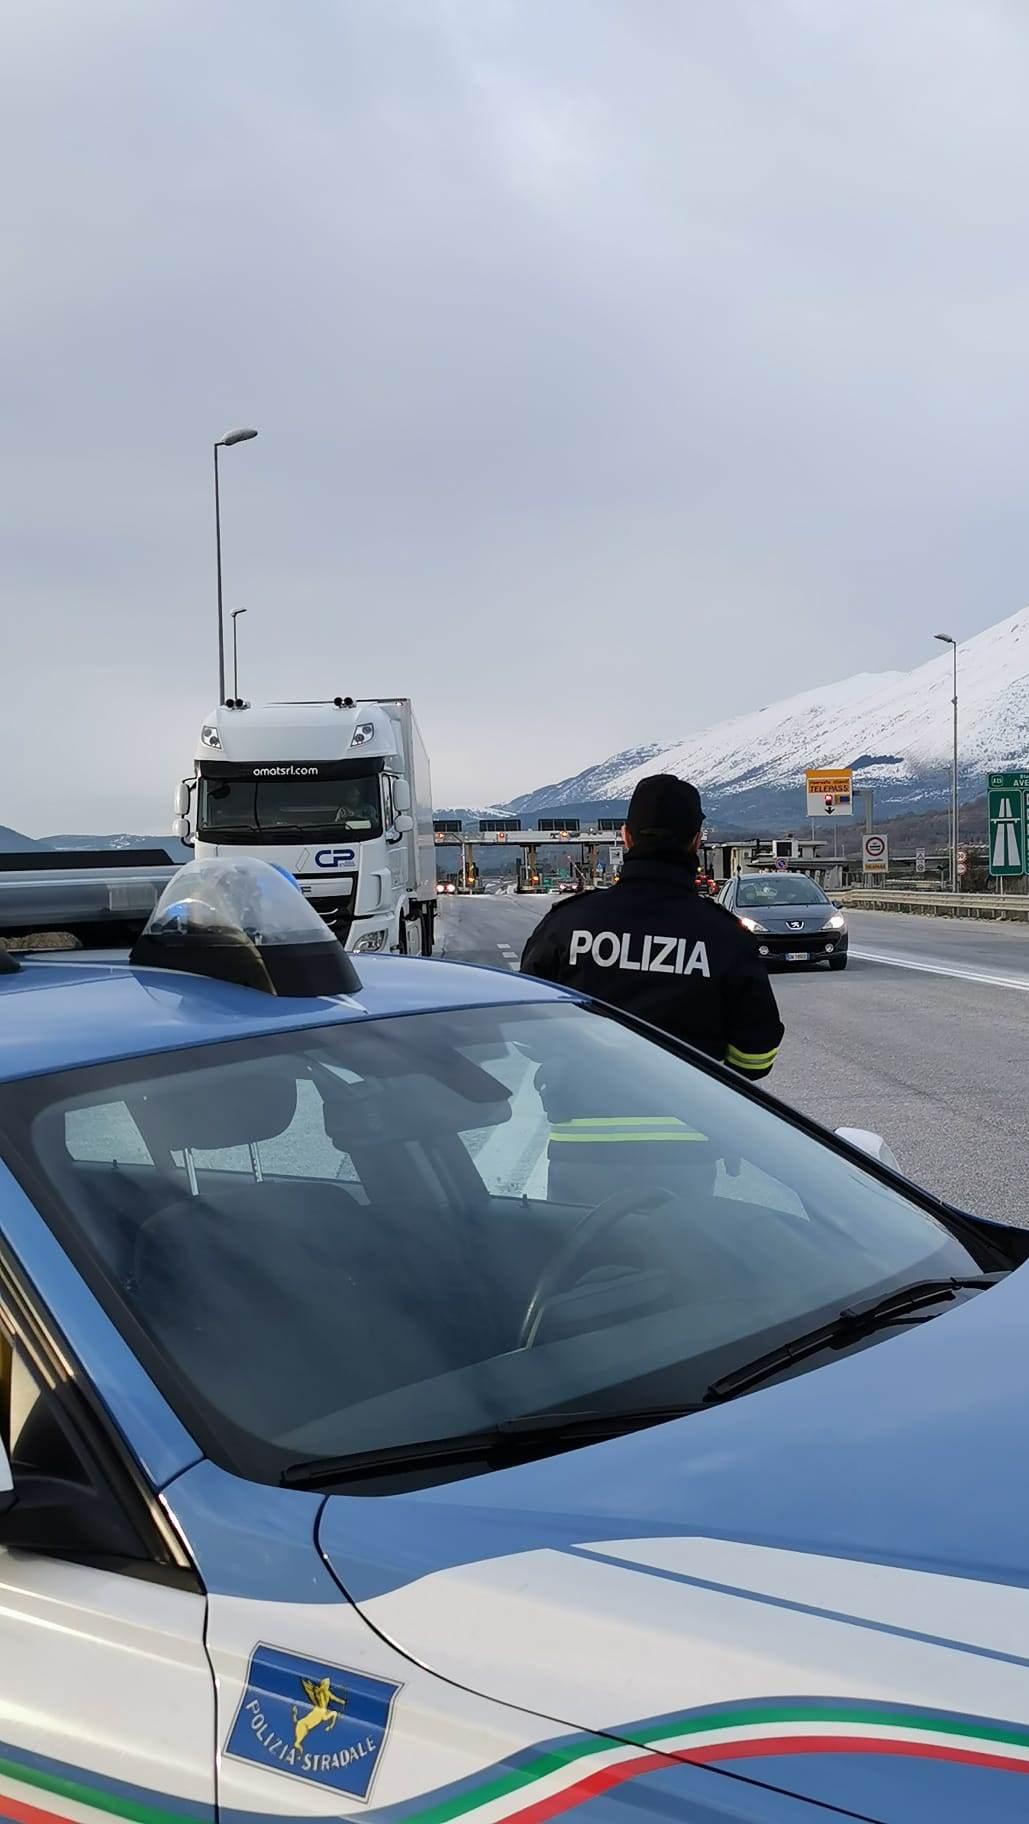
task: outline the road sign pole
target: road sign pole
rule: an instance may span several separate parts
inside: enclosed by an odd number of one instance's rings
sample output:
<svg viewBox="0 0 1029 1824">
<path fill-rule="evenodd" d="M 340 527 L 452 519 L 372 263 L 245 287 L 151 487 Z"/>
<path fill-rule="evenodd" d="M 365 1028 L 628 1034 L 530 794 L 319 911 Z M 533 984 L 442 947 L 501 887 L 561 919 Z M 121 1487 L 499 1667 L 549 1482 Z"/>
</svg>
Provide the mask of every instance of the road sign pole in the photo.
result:
<svg viewBox="0 0 1029 1824">
<path fill-rule="evenodd" d="M 953 645 L 953 759 L 952 782 L 952 864 L 953 890 L 956 894 L 959 890 L 958 857 L 959 835 L 959 733 L 958 706 L 958 650 L 956 640 Z"/>
</svg>

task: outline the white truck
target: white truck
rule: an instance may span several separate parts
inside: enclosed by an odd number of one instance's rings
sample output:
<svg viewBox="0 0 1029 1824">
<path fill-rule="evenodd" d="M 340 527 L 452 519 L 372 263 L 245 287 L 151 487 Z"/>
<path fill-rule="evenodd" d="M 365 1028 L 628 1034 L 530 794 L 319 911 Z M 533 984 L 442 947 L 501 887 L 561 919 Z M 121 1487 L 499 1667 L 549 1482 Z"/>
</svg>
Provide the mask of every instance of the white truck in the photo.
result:
<svg viewBox="0 0 1029 1824">
<path fill-rule="evenodd" d="M 432 952 L 436 911 L 436 869 L 429 762 L 408 698 L 362 700 L 341 696 L 327 701 L 252 705 L 238 701 L 223 704 L 202 725 L 192 776 L 181 781 L 176 796 L 176 833 L 202 857 L 258 856 L 287 870 L 342 943 L 351 952 L 390 951 L 428 955 Z"/>
</svg>

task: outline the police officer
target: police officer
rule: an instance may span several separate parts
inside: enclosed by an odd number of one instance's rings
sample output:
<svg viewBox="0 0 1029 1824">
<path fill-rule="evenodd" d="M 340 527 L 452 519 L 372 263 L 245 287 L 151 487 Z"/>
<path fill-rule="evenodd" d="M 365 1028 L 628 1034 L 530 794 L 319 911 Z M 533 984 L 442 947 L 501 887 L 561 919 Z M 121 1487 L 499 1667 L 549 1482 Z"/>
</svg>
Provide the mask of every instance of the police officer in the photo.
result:
<svg viewBox="0 0 1029 1824">
<path fill-rule="evenodd" d="M 526 945 L 520 965 L 523 972 L 575 988 L 632 1013 L 756 1080 L 771 1070 L 783 1032 L 766 971 L 750 934 L 722 906 L 696 892 L 697 856 L 704 815 L 696 788 L 668 774 L 641 780 L 632 797 L 623 834 L 627 851 L 620 880 L 614 888 L 562 900 L 543 920 Z M 573 1070 L 544 1060 L 534 1078 L 550 1127 L 548 1147 L 548 1197 L 551 1202 L 614 1211 L 614 1199 L 641 1210 L 654 1195 L 697 1209 L 713 1194 L 722 1149 L 699 1124 L 681 1090 L 657 1091 L 613 1058 L 584 1082 Z"/>
<path fill-rule="evenodd" d="M 641 780 L 633 793 L 623 831 L 626 853 L 620 881 L 612 888 L 565 898 L 547 914 L 527 942 L 520 963 L 523 972 L 577 989 L 646 1020 L 754 1080 L 768 1075 L 784 1033 L 767 974 L 752 937 L 724 907 L 697 892 L 698 851 L 704 815 L 696 787 L 671 775 L 656 775 Z"/>
</svg>

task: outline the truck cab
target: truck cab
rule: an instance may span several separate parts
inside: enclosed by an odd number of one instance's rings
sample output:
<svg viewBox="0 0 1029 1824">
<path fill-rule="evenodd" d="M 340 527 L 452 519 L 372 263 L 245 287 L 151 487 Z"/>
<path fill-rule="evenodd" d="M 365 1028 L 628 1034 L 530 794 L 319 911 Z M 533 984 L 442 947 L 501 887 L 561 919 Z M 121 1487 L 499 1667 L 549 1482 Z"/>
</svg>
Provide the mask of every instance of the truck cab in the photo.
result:
<svg viewBox="0 0 1029 1824">
<path fill-rule="evenodd" d="M 176 832 L 200 857 L 258 856 L 288 871 L 347 950 L 431 954 L 436 906 L 435 855 L 428 760 L 409 699 L 361 700 L 337 698 L 322 702 L 252 704 L 227 702 L 204 720 L 194 758 L 194 773 L 178 787 Z"/>
</svg>

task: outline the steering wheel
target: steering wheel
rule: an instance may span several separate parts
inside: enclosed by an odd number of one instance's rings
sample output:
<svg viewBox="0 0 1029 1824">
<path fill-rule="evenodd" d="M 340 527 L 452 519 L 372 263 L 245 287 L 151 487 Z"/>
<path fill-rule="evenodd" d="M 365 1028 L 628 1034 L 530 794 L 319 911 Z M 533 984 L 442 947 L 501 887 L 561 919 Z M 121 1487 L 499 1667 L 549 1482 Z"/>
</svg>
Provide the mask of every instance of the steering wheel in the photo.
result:
<svg viewBox="0 0 1029 1824">
<path fill-rule="evenodd" d="M 655 1186 L 648 1189 L 618 1191 L 595 1205 L 580 1218 L 563 1244 L 542 1269 L 527 1305 L 520 1327 L 516 1347 L 528 1348 L 533 1346 L 547 1305 L 584 1252 L 602 1235 L 628 1216 L 652 1210 L 673 1199 L 673 1193 L 664 1187 Z"/>
</svg>

